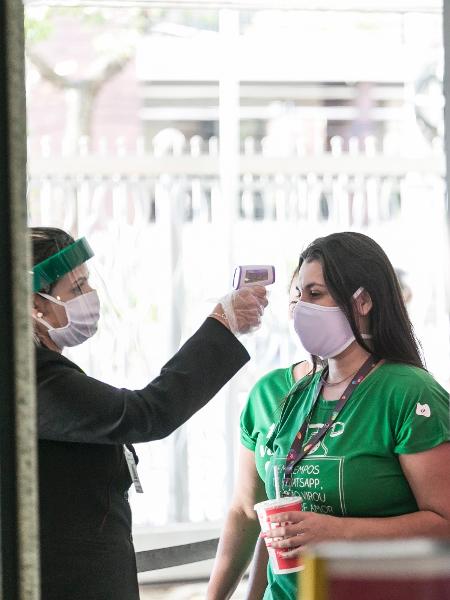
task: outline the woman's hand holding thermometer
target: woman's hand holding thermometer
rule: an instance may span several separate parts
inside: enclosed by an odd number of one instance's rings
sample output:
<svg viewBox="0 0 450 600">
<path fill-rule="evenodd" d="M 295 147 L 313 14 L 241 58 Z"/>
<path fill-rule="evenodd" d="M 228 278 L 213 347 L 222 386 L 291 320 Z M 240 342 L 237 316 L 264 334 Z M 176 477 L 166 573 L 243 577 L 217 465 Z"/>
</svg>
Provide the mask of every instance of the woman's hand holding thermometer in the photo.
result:
<svg viewBox="0 0 450 600">
<path fill-rule="evenodd" d="M 260 327 L 263 312 L 268 303 L 265 286 L 274 282 L 275 276 L 274 266 L 268 265 L 244 265 L 236 268 L 233 283 L 235 290 L 223 298 L 216 307 L 211 315 L 219 320 L 225 325 L 236 335 L 248 333 Z"/>
</svg>

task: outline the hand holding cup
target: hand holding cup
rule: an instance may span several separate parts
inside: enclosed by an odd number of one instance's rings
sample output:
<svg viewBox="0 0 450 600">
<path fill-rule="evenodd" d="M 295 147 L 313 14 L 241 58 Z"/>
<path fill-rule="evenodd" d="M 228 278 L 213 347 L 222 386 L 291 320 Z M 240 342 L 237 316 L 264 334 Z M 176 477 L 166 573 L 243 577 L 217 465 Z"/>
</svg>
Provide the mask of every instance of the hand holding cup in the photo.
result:
<svg viewBox="0 0 450 600">
<path fill-rule="evenodd" d="M 262 534 L 265 540 L 273 573 L 282 574 L 297 572 L 303 569 L 303 563 L 300 556 L 285 557 L 284 549 L 274 548 L 274 542 L 283 539 L 279 537 L 272 536 L 279 527 L 284 527 L 290 523 L 289 521 L 283 521 L 283 513 L 290 511 L 300 512 L 302 508 L 302 501 L 300 497 L 283 497 L 278 499 L 269 500 L 256 504 L 254 508 L 257 513 L 260 522 Z"/>
</svg>

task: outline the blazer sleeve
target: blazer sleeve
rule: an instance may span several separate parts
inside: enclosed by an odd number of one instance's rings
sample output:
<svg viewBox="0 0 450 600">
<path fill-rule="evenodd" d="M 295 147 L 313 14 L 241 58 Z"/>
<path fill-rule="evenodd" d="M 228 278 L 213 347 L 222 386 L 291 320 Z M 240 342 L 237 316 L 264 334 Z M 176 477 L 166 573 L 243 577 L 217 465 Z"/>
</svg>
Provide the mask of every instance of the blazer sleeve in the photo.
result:
<svg viewBox="0 0 450 600">
<path fill-rule="evenodd" d="M 209 317 L 197 331 L 163 367 L 159 375 L 145 387 L 139 390 L 119 389 L 85 375 L 76 365 L 56 352 L 41 348 L 37 349 L 37 378 L 39 438 L 58 441 L 109 444 L 145 442 L 160 439 L 170 434 L 207 403 L 223 386 L 250 358 L 244 347 L 230 331 L 215 319 Z"/>
</svg>

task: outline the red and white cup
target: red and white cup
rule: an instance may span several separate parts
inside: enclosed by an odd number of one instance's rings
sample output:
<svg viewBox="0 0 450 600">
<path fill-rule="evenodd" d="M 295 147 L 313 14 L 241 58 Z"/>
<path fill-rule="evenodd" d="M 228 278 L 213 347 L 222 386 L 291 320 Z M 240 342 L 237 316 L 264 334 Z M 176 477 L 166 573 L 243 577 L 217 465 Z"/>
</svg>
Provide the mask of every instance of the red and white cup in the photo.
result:
<svg viewBox="0 0 450 600">
<path fill-rule="evenodd" d="M 291 524 L 290 522 L 270 522 L 269 517 L 273 515 L 291 511 L 301 511 L 302 505 L 302 501 L 300 497 L 291 496 L 260 502 L 253 507 L 257 513 L 260 523 L 261 528 L 263 535 L 272 529 Z M 267 547 L 273 573 L 278 574 L 284 574 L 297 572 L 303 570 L 304 566 L 301 557 L 286 558 L 281 555 L 289 549 L 279 549 L 271 548 L 269 544 Z M 283 538 L 273 538 L 276 542 Z"/>
</svg>

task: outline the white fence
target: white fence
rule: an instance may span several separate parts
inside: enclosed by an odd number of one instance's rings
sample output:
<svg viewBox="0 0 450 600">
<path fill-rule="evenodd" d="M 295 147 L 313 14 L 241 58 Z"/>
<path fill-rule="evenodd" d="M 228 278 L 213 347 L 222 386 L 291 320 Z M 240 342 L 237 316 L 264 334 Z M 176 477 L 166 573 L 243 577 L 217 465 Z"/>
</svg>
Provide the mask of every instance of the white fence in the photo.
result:
<svg viewBox="0 0 450 600">
<path fill-rule="evenodd" d="M 198 325 L 212 304 L 206 301 L 225 292 L 230 284 L 232 263 L 275 263 L 278 291 L 273 293 L 272 306 L 262 330 L 247 342 L 254 360 L 219 397 L 170 439 L 140 447 L 142 484 L 153 493 L 133 499 L 136 524 L 150 522 L 162 524 L 169 520 L 213 520 L 221 517 L 232 486 L 239 410 L 250 387 L 264 371 L 290 363 L 295 349 L 287 334 L 285 288 L 300 251 L 313 238 L 336 230 L 355 229 L 370 234 L 382 244 L 395 264 L 409 272 L 414 295 L 410 312 L 424 343 L 429 366 L 445 384 L 449 379 L 448 325 L 445 283 L 447 277 L 444 180 L 444 158 L 439 143 L 426 155 L 413 156 L 391 137 L 378 145 L 372 137 L 364 141 L 332 139 L 331 151 L 305 155 L 300 142 L 283 155 L 279 141 L 268 138 L 261 141 L 246 139 L 239 160 L 237 198 L 223 198 L 219 146 L 217 138 L 185 140 L 180 131 L 166 130 L 154 138 L 149 152 L 141 141 L 133 149 L 120 139 L 111 144 L 101 141 L 92 149 L 86 139 L 80 141 L 78 155 L 68 155 L 64 147 L 56 149 L 48 138 L 29 142 L 29 223 L 64 227 L 75 235 L 86 235 L 93 244 L 119 316 L 95 344 L 82 346 L 77 358 L 94 375 L 118 385 L 141 386 L 157 373 L 163 362 Z"/>
<path fill-rule="evenodd" d="M 390 220 L 399 211 L 404 180 L 410 173 L 439 180 L 444 172 L 444 158 L 438 139 L 434 151 L 426 155 L 413 156 L 401 151 L 400 139 L 387 138 L 378 144 L 372 136 L 361 142 L 354 137 L 344 144 L 344 139 L 336 137 L 331 140 L 331 152 L 326 153 L 317 148 L 317 153 L 306 155 L 299 140 L 292 154 L 280 155 L 278 141 L 267 137 L 258 143 L 252 138 L 247 138 L 239 161 L 240 191 L 235 217 L 253 220 L 274 220 L 305 219 L 310 222 L 331 220 L 336 226 L 366 226 L 381 220 Z M 68 156 L 64 147 L 54 149 L 49 138 L 29 142 L 31 175 L 29 192 L 47 198 L 49 193 L 55 201 L 58 196 L 84 196 L 88 186 L 92 193 L 92 201 L 97 204 L 120 196 L 122 204 L 119 214 L 131 224 L 143 218 L 149 222 L 156 221 L 158 184 L 176 185 L 183 196 L 183 220 L 209 222 L 214 218 L 214 205 L 220 196 L 218 139 L 204 140 L 198 136 L 186 141 L 183 135 L 175 130 L 165 130 L 154 138 L 152 152 L 146 152 L 144 142 L 140 139 L 134 148 L 127 147 L 122 138 L 110 145 L 101 139 L 93 152 L 87 139 L 80 139 L 78 156 Z M 124 213 L 124 203 L 131 203 L 132 209 Z M 75 217 L 69 212 L 68 219 Z"/>
</svg>

